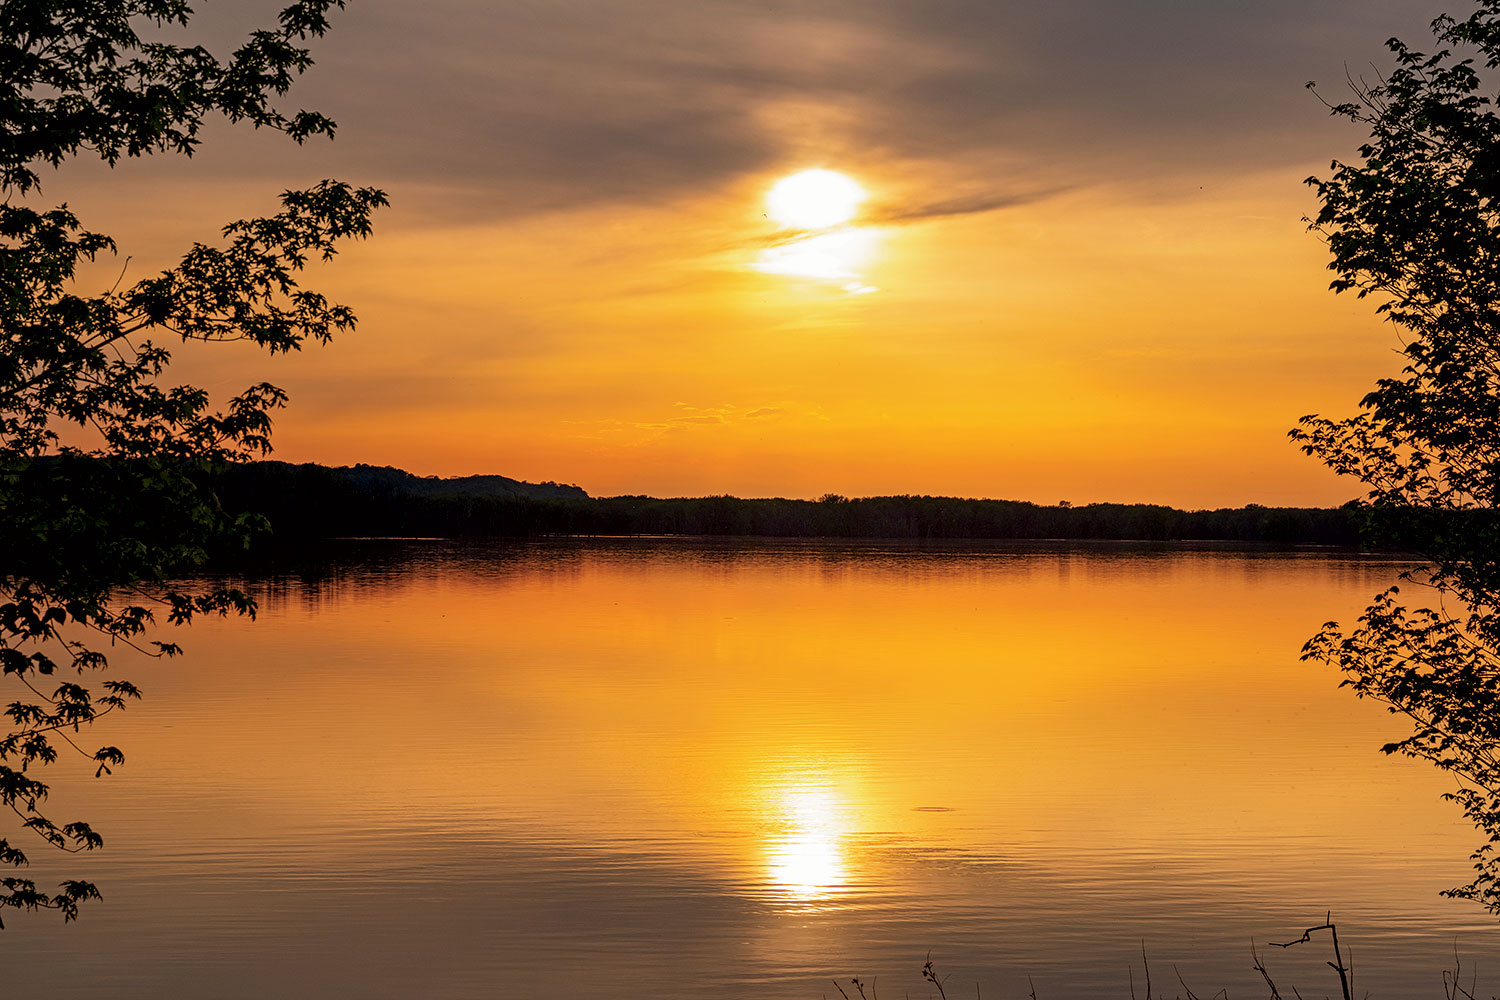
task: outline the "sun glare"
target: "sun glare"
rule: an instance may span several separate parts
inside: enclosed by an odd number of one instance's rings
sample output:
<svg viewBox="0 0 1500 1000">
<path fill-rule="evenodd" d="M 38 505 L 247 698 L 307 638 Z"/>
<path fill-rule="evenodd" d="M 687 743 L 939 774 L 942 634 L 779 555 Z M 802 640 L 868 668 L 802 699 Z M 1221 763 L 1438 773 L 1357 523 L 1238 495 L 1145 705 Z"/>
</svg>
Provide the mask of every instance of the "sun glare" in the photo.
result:
<svg viewBox="0 0 1500 1000">
<path fill-rule="evenodd" d="M 849 877 L 843 844 L 846 832 L 844 819 L 839 803 L 829 789 L 811 787 L 789 789 L 783 793 L 778 803 L 783 829 L 767 843 L 767 871 L 771 881 L 795 899 L 805 903 L 826 899 L 838 893 Z"/>
<path fill-rule="evenodd" d="M 770 218 L 784 226 L 801 229 L 822 229 L 848 222 L 853 218 L 867 194 L 859 184 L 844 174 L 824 169 L 808 169 L 781 179 L 768 192 L 766 200 L 767 213 Z"/>
<path fill-rule="evenodd" d="M 781 227 L 749 266 L 763 273 L 780 275 L 838 287 L 850 294 L 862 295 L 879 290 L 866 282 L 864 277 L 880 240 L 877 230 L 851 224 L 868 193 L 855 181 L 842 173 L 824 169 L 809 169 L 782 178 L 771 187 L 766 196 L 766 215 Z"/>
<path fill-rule="evenodd" d="M 762 252 L 759 259 L 752 267 L 764 273 L 806 278 L 841 283 L 858 279 L 874 254 L 876 239 L 874 234 L 866 230 L 851 229 L 820 234 L 768 248 Z"/>
</svg>

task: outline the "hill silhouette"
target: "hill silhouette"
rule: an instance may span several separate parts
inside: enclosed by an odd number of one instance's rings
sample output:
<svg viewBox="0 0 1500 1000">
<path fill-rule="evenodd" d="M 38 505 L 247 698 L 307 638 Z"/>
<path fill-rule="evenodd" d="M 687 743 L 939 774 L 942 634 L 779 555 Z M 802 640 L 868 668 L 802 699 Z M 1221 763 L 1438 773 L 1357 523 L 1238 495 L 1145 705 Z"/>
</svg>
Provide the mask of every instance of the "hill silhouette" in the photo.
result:
<svg viewBox="0 0 1500 1000">
<path fill-rule="evenodd" d="M 323 469 L 350 482 L 359 491 L 365 493 L 401 493 L 419 496 L 506 496 L 551 499 L 561 498 L 586 499 L 589 495 L 578 486 L 559 484 L 554 482 L 532 483 L 498 475 L 477 475 L 449 478 L 421 477 L 394 467 L 360 464 L 342 467 L 325 467 L 314 465 L 293 466 L 278 462 L 256 463 L 264 475 L 270 466 L 284 466 L 288 469 Z"/>
</svg>

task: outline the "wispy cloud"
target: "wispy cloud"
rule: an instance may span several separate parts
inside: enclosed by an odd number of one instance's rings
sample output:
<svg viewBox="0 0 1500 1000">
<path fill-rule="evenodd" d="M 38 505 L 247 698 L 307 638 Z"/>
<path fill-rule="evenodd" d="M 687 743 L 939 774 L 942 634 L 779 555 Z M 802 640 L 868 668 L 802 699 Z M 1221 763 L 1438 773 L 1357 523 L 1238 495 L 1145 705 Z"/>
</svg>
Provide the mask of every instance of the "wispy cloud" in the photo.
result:
<svg viewBox="0 0 1500 1000">
<path fill-rule="evenodd" d="M 595 421 L 579 421 L 576 425 L 585 430 L 587 437 L 612 440 L 630 445 L 642 445 L 671 435 L 697 432 L 701 429 L 716 427 L 726 428 L 749 422 L 759 422 L 794 414 L 794 409 L 785 405 L 765 405 L 746 407 L 729 404 L 705 407 L 678 402 L 674 404 L 672 412 L 653 419 L 611 419 Z M 808 416 L 822 419 L 821 413 L 808 412 Z"/>
<path fill-rule="evenodd" d="M 867 220 L 870 224 L 883 225 L 917 222 L 934 219 L 982 214 L 1036 203 L 1065 193 L 1073 189 L 1073 184 L 1008 194 L 978 194 L 954 197 L 910 205 L 893 205 L 869 214 Z"/>
</svg>

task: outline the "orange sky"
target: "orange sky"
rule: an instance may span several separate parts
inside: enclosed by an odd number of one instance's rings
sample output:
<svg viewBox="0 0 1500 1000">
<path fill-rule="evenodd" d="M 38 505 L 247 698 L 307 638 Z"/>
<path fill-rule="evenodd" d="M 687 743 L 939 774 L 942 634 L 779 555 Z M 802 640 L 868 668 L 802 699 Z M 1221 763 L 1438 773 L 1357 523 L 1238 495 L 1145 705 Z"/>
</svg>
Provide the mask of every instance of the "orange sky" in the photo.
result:
<svg viewBox="0 0 1500 1000">
<path fill-rule="evenodd" d="M 1284 435 L 1302 413 L 1346 413 L 1376 377 L 1396 370 L 1395 335 L 1364 305 L 1326 292 L 1325 251 L 1300 220 L 1317 206 L 1302 180 L 1361 139 L 1301 88 L 1308 79 L 1340 80 L 1344 64 L 1379 59 L 1391 33 L 1419 43 L 1436 8 L 1395 0 L 1183 5 L 1072 0 L 1040 10 L 989 0 L 775 2 L 630 0 L 359 2 L 340 14 L 296 100 L 340 121 L 338 141 L 301 150 L 278 137 L 215 128 L 194 160 L 75 165 L 47 178 L 43 193 L 119 239 L 131 276 L 143 277 L 231 219 L 272 210 L 278 191 L 329 175 L 390 191 L 375 237 L 318 274 L 317 286 L 357 308 L 361 330 L 330 347 L 272 360 L 232 347 L 182 351 L 179 374 L 225 394 L 267 377 L 293 394 L 276 427 L 279 459 L 388 465 L 440 476 L 486 473 L 578 483 L 591 493 L 786 495 L 928 493 L 1054 501 L 1143 501 L 1188 506 L 1339 503 L 1358 492 L 1291 448 Z M 812 166 L 844 172 L 869 193 L 816 276 L 775 273 L 762 255 L 789 235 L 765 214 L 764 194 L 777 179 Z M 276 9 L 259 0 L 210 9 L 193 31 L 220 48 Z"/>
</svg>

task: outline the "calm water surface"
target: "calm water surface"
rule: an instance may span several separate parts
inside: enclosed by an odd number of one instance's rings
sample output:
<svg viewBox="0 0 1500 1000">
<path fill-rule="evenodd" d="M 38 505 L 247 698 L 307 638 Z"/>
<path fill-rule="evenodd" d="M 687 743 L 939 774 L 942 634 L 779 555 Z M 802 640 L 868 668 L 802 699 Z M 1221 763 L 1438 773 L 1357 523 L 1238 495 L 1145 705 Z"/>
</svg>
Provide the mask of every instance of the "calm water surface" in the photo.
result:
<svg viewBox="0 0 1500 1000">
<path fill-rule="evenodd" d="M 1357 994 L 1438 997 L 1456 947 L 1483 990 L 1500 990 L 1500 932 L 1478 907 L 1436 895 L 1465 879 L 1476 834 L 1439 795 L 1452 785 L 1431 767 L 1378 754 L 1403 728 L 1374 705 L 1354 701 L 1326 669 L 1297 662 L 1298 647 L 1327 618 L 1349 620 L 1402 569 L 1396 560 L 1345 555 L 1103 547 L 915 549 L 878 544 L 629 541 L 476 547 L 391 542 L 323 575 L 265 584 L 259 622 L 204 622 L 185 634 L 185 660 L 117 666 L 148 698 L 93 734 L 125 749 L 129 763 L 105 781 L 54 767 L 54 819 L 89 818 L 107 836 L 107 851 L 66 865 L 37 851 L 34 877 L 92 876 L 107 896 L 66 929 L 48 915 L 6 917 L 4 979 L 18 996 L 144 998 L 235 997 L 822 998 L 856 974 L 890 997 L 935 995 L 919 974 L 929 950 L 953 996 L 1024 997 L 1032 980 L 1040 999 L 1127 995 L 1144 941 L 1158 992 L 1180 993 L 1173 966 L 1196 993 L 1265 996 L 1249 948 L 1292 938 L 1331 911 L 1354 955 Z M 1284 993 L 1337 994 L 1322 943 L 1265 956 Z"/>
</svg>

